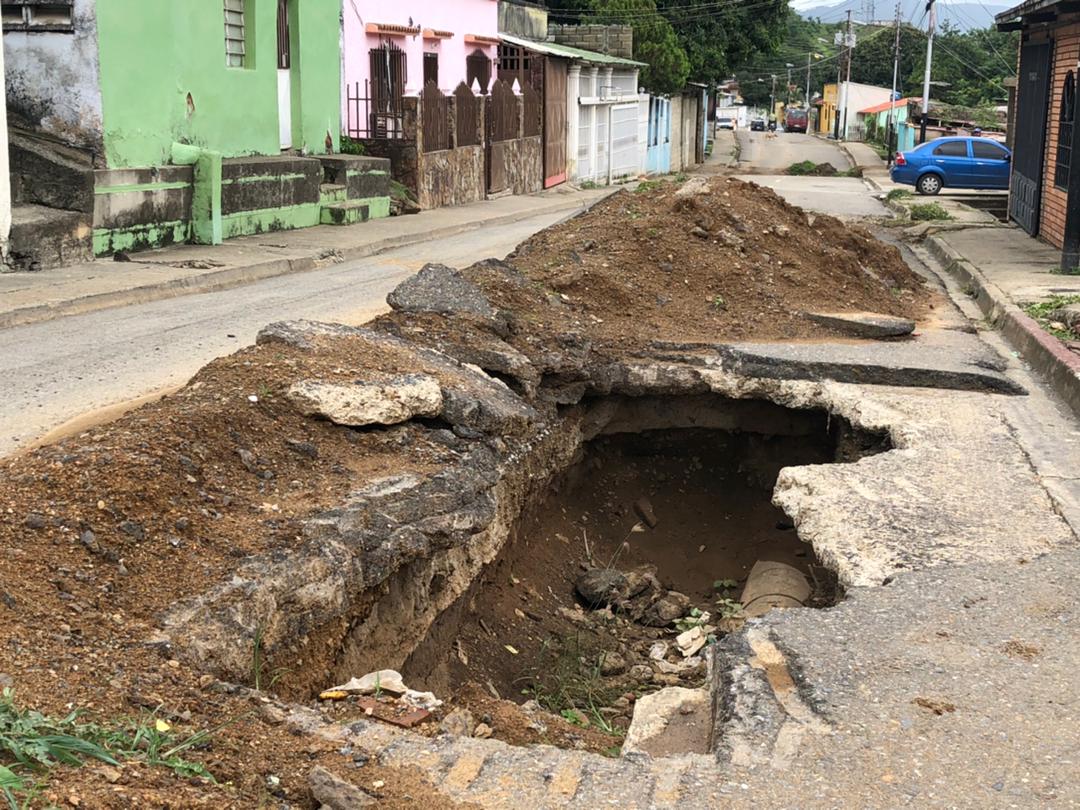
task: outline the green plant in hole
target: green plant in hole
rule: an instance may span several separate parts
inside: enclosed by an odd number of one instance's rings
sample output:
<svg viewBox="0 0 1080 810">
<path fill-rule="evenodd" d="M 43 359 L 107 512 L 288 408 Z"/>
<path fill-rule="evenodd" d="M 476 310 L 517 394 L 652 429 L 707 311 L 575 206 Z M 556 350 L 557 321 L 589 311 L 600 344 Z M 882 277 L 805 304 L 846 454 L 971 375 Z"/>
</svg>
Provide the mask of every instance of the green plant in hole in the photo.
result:
<svg viewBox="0 0 1080 810">
<path fill-rule="evenodd" d="M 931 221 L 948 220 L 952 219 L 951 215 L 938 203 L 931 203 L 915 204 L 910 207 L 910 216 L 913 221 Z"/>
<path fill-rule="evenodd" d="M 863 178 L 863 169 L 857 166 L 849 169 L 841 175 L 845 177 L 856 178 Z"/>
<path fill-rule="evenodd" d="M 651 239 L 659 237 L 660 233 L 659 229 L 654 227 L 649 227 L 646 232 L 646 236 Z"/>
<path fill-rule="evenodd" d="M 673 175 L 672 178 L 673 182 L 678 183 L 685 183 L 689 177 L 684 173 L 680 172 Z"/>
<path fill-rule="evenodd" d="M 727 305 L 726 301 L 722 295 L 717 294 L 712 300 L 711 303 L 712 308 L 718 311 L 722 311 L 727 309 Z"/>
<path fill-rule="evenodd" d="M 889 191 L 886 196 L 886 200 L 893 201 L 906 198 L 912 196 L 911 192 L 905 189 L 900 188 L 896 188 Z"/>
<path fill-rule="evenodd" d="M 412 190 L 403 184 L 395 180 L 390 180 L 390 196 L 395 199 L 416 201 L 416 196 Z"/>
<path fill-rule="evenodd" d="M 546 663 L 522 677 L 526 684 L 523 691 L 547 710 L 579 725 L 579 721 L 571 719 L 571 713 L 576 717 L 584 716 L 595 727 L 608 734 L 621 736 L 622 731 L 613 725 L 600 709 L 611 704 L 623 690 L 605 685 L 600 672 L 600 661 L 604 651 L 594 644 L 588 644 L 579 633 L 545 641 L 540 659 Z"/>
<path fill-rule="evenodd" d="M 716 602 L 717 609 L 721 618 L 729 619 L 738 617 L 742 614 L 743 606 L 741 602 L 727 597 L 721 597 Z"/>
<path fill-rule="evenodd" d="M 737 581 L 732 579 L 720 579 L 714 581 L 713 588 L 718 591 L 733 590 L 737 587 Z"/>
</svg>

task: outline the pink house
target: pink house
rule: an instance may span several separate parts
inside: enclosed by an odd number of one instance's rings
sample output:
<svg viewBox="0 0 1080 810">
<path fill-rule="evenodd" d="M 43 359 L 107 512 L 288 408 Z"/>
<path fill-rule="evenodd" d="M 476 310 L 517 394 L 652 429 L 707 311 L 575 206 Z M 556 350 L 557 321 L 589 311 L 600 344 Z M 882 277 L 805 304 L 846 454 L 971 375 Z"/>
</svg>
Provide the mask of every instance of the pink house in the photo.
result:
<svg viewBox="0 0 1080 810">
<path fill-rule="evenodd" d="M 399 123 L 401 97 L 418 95 L 425 83 L 433 80 L 442 91 L 449 94 L 462 81 L 472 86 L 474 79 L 486 91 L 493 75 L 498 43 L 498 0 L 402 0 L 392 3 L 381 0 L 344 0 L 343 39 L 343 122 L 346 133 L 354 137 L 378 137 L 390 134 Z"/>
</svg>

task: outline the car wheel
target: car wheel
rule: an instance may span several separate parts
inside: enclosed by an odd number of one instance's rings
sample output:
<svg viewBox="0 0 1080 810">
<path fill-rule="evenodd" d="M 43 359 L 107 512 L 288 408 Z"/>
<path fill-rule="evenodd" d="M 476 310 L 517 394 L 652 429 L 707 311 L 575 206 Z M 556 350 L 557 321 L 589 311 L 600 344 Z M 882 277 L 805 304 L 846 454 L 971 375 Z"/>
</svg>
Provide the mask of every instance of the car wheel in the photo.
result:
<svg viewBox="0 0 1080 810">
<path fill-rule="evenodd" d="M 943 184 L 940 178 L 934 174 L 925 174 L 917 181 L 917 189 L 920 194 L 925 195 L 936 195 L 941 189 Z"/>
</svg>

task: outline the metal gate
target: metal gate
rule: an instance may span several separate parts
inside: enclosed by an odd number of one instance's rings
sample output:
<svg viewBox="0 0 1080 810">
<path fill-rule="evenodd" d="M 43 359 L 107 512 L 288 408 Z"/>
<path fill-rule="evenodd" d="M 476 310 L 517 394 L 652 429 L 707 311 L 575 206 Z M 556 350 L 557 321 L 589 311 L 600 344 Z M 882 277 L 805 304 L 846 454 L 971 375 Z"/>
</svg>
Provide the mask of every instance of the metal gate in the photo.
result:
<svg viewBox="0 0 1080 810">
<path fill-rule="evenodd" d="M 544 187 L 547 188 L 565 182 L 567 178 L 567 85 L 568 65 L 567 61 L 548 56 L 545 61 L 544 96 L 543 157 Z"/>
<path fill-rule="evenodd" d="M 519 137 L 518 124 L 519 108 L 517 98 L 510 84 L 503 80 L 496 80 L 486 101 L 487 106 L 485 118 L 486 138 L 486 177 L 488 194 L 495 194 L 505 190 L 508 186 L 506 167 L 506 142 Z"/>
<path fill-rule="evenodd" d="M 1052 42 L 1022 45 L 1018 80 L 1016 126 L 1010 193 L 1009 216 L 1032 236 L 1038 235 L 1041 196 L 1051 61 Z"/>
</svg>

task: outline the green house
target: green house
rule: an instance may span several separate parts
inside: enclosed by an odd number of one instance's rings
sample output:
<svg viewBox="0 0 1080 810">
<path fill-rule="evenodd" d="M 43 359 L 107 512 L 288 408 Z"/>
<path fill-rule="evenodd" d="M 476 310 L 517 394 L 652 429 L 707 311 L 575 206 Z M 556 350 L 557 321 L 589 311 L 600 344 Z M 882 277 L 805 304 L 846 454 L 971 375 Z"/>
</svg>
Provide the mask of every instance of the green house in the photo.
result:
<svg viewBox="0 0 1080 810">
<path fill-rule="evenodd" d="M 15 202 L 83 215 L 77 224 L 92 231 L 93 254 L 99 255 L 184 241 L 215 243 L 232 236 L 332 222 L 346 223 L 388 213 L 381 161 L 336 156 L 340 129 L 340 48 L 342 0 L 49 0 L 5 0 L 3 18 Z"/>
</svg>

